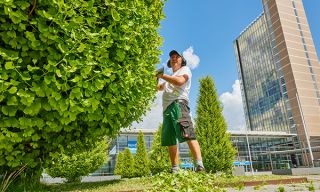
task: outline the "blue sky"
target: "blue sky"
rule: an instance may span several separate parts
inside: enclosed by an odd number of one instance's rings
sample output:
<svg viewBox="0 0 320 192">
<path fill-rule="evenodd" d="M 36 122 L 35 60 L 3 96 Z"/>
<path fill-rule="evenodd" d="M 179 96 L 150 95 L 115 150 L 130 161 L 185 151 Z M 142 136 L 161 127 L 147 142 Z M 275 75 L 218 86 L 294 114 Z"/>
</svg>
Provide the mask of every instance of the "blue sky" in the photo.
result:
<svg viewBox="0 0 320 192">
<path fill-rule="evenodd" d="M 161 23 L 160 34 L 163 38 L 163 45 L 161 49 L 163 53 L 160 57 L 161 61 L 160 66 L 167 62 L 169 50 L 176 49 L 181 53 L 191 47 L 193 48 L 193 54 L 200 58 L 200 64 L 193 70 L 192 85 L 190 96 L 190 106 L 193 114 L 195 115 L 199 84 L 198 82 L 199 78 L 209 75 L 214 78 L 216 86 L 219 96 L 225 93 L 231 95 L 234 93 L 233 86 L 238 78 L 233 46 L 233 42 L 243 29 L 251 23 L 257 16 L 263 12 L 261 0 L 223 0 L 219 1 L 215 0 L 202 0 L 198 1 L 190 0 L 168 0 L 165 5 L 164 12 L 166 17 Z M 303 0 L 305 9 L 318 55 L 320 51 L 320 0 Z M 155 117 L 161 115 L 161 108 L 157 107 L 152 110 L 160 110 L 160 112 L 152 115 Z"/>
</svg>

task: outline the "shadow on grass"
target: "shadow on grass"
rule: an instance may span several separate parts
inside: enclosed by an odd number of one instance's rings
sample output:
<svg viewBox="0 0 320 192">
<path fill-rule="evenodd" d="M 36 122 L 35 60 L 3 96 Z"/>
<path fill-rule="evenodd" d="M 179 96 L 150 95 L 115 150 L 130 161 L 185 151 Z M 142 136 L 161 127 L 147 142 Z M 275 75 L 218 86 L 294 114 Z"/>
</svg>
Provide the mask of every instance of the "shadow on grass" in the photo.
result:
<svg viewBox="0 0 320 192">
<path fill-rule="evenodd" d="M 105 187 L 111 185 L 121 182 L 121 180 L 112 180 L 110 181 L 103 181 L 93 182 L 73 183 L 51 184 L 45 184 L 41 183 L 40 185 L 32 185 L 28 187 L 24 186 L 25 185 L 15 183 L 9 187 L 8 192 L 19 192 L 32 191 L 43 192 L 47 192 L 76 191 L 89 190 L 96 189 L 101 187 Z"/>
</svg>

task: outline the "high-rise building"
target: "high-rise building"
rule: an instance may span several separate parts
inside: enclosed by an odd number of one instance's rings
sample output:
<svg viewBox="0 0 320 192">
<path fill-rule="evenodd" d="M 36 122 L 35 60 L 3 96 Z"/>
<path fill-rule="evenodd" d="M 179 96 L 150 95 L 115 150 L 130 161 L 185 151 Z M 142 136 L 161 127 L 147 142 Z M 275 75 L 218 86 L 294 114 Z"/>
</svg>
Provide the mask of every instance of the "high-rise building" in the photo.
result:
<svg viewBox="0 0 320 192">
<path fill-rule="evenodd" d="M 303 160 L 305 165 L 313 165 L 317 159 L 320 159 L 320 115 L 320 67 L 314 44 L 305 13 L 302 0 L 262 0 L 263 8 L 263 13 L 244 30 L 234 42 L 234 47 L 236 54 L 239 76 L 240 75 L 242 95 L 244 105 L 247 128 L 252 131 L 261 131 L 284 132 L 297 135 L 297 141 L 295 144 L 299 145 L 305 153 Z"/>
</svg>

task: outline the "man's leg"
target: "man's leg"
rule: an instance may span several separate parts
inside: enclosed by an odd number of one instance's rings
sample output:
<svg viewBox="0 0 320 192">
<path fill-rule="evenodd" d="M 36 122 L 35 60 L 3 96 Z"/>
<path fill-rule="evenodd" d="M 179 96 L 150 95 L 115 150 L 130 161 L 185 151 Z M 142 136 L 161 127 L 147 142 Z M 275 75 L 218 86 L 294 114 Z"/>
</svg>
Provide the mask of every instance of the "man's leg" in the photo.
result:
<svg viewBox="0 0 320 192">
<path fill-rule="evenodd" d="M 172 168 L 172 172 L 178 172 L 179 170 L 178 164 L 179 158 L 179 154 L 177 145 L 171 145 L 173 146 L 168 146 L 169 154 L 171 162 Z"/>
<path fill-rule="evenodd" d="M 197 140 L 191 140 L 187 141 L 189 148 L 190 149 L 194 159 L 196 160 L 197 166 L 196 170 L 197 172 L 202 171 L 204 171 L 204 166 L 202 160 L 201 152 L 199 144 Z"/>
</svg>

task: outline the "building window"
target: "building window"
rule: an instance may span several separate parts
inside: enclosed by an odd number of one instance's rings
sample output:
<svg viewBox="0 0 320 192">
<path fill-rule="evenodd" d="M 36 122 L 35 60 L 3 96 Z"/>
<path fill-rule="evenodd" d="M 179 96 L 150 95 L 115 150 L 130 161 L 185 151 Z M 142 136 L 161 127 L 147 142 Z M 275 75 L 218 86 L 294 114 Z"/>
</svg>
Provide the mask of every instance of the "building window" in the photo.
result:
<svg viewBox="0 0 320 192">
<path fill-rule="evenodd" d="M 311 74 L 314 74 L 312 67 L 309 67 L 309 70 Z"/>
<path fill-rule="evenodd" d="M 307 60 L 309 66 L 311 67 L 312 65 L 310 59 Z"/>
<path fill-rule="evenodd" d="M 305 53 L 308 60 L 310 59 L 308 53 L 306 51 Z"/>
<path fill-rule="evenodd" d="M 302 46 L 304 46 L 304 50 L 307 51 L 307 48 L 305 44 Z"/>
<path fill-rule="evenodd" d="M 293 7 L 296 8 L 294 0 L 292 2 Z"/>
</svg>

